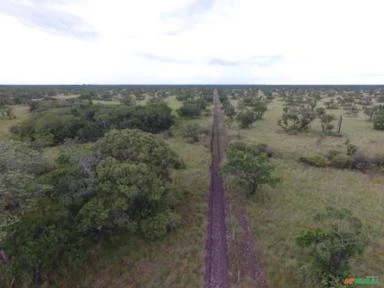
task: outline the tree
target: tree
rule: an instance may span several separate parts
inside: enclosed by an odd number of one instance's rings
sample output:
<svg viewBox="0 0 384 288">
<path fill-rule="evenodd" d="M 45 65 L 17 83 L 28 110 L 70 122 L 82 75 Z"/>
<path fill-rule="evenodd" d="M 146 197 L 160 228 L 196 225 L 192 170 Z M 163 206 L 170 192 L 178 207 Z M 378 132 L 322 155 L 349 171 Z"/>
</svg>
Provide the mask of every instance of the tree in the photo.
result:
<svg viewBox="0 0 384 288">
<path fill-rule="evenodd" d="M 155 169 L 157 169 L 160 174 L 168 177 L 170 169 L 179 169 L 184 167 L 184 163 L 174 151 L 170 149 L 168 145 L 162 140 L 157 138 L 152 135 L 136 129 L 126 129 L 120 131 L 116 130 L 112 130 L 97 142 L 95 148 L 100 157 L 105 157 L 110 156 L 115 158 L 120 161 L 142 162 L 151 166 Z"/>
<path fill-rule="evenodd" d="M 384 130 L 384 109 L 381 109 L 375 114 L 373 122 L 374 124 L 374 129 L 379 130 Z"/>
<path fill-rule="evenodd" d="M 106 229 L 127 229 L 135 233 L 139 221 L 143 219 L 153 216 L 162 211 L 166 206 L 165 200 L 166 184 L 151 167 L 143 163 L 137 163 L 121 162 L 112 157 L 109 157 L 100 162 L 96 168 L 97 186 L 96 193 L 81 209 L 78 214 L 80 219 L 79 228 L 84 233 L 92 231 L 100 232 Z"/>
<path fill-rule="evenodd" d="M 227 104 L 223 104 L 224 112 L 227 117 L 231 120 L 233 120 L 236 114 L 236 110 L 234 106 L 228 101 L 229 102 L 224 102 Z"/>
<path fill-rule="evenodd" d="M 185 117 L 195 118 L 200 116 L 203 110 L 203 108 L 201 104 L 200 103 L 192 102 L 188 101 L 190 102 L 183 102 L 183 104 L 177 111 L 177 112 L 180 116 Z"/>
<path fill-rule="evenodd" d="M 316 111 L 321 123 L 322 132 L 330 132 L 334 127 L 334 126 L 331 122 L 335 120 L 336 118 L 334 115 L 330 114 L 326 114 L 326 110 L 323 108 L 317 108 Z"/>
<path fill-rule="evenodd" d="M 243 128 L 249 128 L 253 122 L 254 123 L 256 121 L 254 112 L 250 110 L 246 109 L 247 110 L 244 110 L 238 114 L 237 118 L 240 122 L 240 127 Z"/>
<path fill-rule="evenodd" d="M 166 130 L 170 128 L 174 123 L 174 118 L 172 115 L 172 109 L 163 102 L 157 102 L 159 103 L 149 104 L 145 106 L 136 105 L 131 114 L 129 121 L 128 119 L 129 126 L 123 128 L 135 128 L 140 129 L 144 131 L 154 133 L 158 133 Z"/>
<path fill-rule="evenodd" d="M 278 182 L 278 178 L 273 177 L 272 172 L 273 172 L 273 168 L 268 161 L 268 157 L 265 153 L 261 153 L 255 149 L 253 149 L 249 146 L 245 145 L 239 146 L 230 146 L 227 152 L 227 160 L 222 168 L 223 173 L 227 174 L 231 174 L 236 176 L 247 184 L 250 194 L 253 195 L 255 194 L 259 185 L 264 184 L 269 184 L 273 185 Z"/>
<path fill-rule="evenodd" d="M 326 287 L 333 287 L 333 280 L 341 280 L 350 275 L 350 268 L 349 261 L 354 255 L 362 253 L 364 248 L 367 243 L 362 230 L 362 224 L 348 209 L 336 209 L 332 207 L 327 207 L 326 212 L 315 214 L 314 219 L 315 223 L 314 227 L 303 230 L 296 239 L 297 245 L 303 248 L 310 247 L 310 255 L 312 256 L 314 269 L 319 278 L 325 281 Z"/>
<path fill-rule="evenodd" d="M 312 110 L 305 107 L 290 107 L 286 106 L 283 110 L 282 118 L 278 120 L 278 125 L 288 132 L 299 132 L 306 131 L 310 127 L 310 123 L 316 118 L 316 112 L 312 111 Z"/>
<path fill-rule="evenodd" d="M 267 107 L 266 103 L 259 101 L 257 101 L 252 104 L 252 109 L 255 114 L 255 120 L 261 120 L 263 116 L 263 114 L 267 111 Z"/>
</svg>

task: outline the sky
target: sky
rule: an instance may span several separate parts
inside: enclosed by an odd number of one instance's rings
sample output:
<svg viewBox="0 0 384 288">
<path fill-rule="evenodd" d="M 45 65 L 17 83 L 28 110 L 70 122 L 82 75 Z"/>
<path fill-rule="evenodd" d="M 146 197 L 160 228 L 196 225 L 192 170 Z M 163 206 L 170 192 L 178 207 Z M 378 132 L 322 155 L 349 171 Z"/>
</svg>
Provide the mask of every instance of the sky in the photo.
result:
<svg viewBox="0 0 384 288">
<path fill-rule="evenodd" d="M 384 4 L 381 0 L 173 0 L 0 0 L 0 84 L 384 84 L 384 39 L 383 35 L 384 19 L 382 15 Z"/>
</svg>

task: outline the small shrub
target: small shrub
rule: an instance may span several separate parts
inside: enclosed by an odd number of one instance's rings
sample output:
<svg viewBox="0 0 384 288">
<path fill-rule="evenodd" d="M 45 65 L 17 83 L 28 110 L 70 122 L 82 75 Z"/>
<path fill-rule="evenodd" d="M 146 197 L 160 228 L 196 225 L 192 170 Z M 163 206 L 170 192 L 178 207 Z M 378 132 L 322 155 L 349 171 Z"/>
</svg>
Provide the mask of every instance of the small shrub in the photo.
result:
<svg viewBox="0 0 384 288">
<path fill-rule="evenodd" d="M 342 153 L 342 152 L 335 150 L 329 150 L 327 156 L 328 159 L 331 160 L 336 156 L 341 153 Z"/>
<path fill-rule="evenodd" d="M 234 141 L 230 143 L 228 149 L 234 149 L 244 151 L 247 149 L 247 144 L 245 142 L 239 141 Z"/>
<path fill-rule="evenodd" d="M 381 109 L 374 117 L 374 129 L 377 130 L 384 130 L 384 109 Z"/>
<path fill-rule="evenodd" d="M 272 157 L 274 153 L 273 149 L 272 148 L 272 147 L 267 144 L 266 144 L 260 143 L 262 144 L 258 144 L 257 143 L 256 148 L 258 152 L 267 154 L 268 157 Z"/>
<path fill-rule="evenodd" d="M 192 123 L 194 124 L 189 123 L 191 124 L 188 124 L 184 127 L 182 132 L 183 138 L 185 138 L 186 139 L 188 143 L 194 143 L 199 141 L 199 137 L 201 133 L 201 128 L 198 124 Z"/>
<path fill-rule="evenodd" d="M 363 170 L 371 168 L 372 164 L 371 160 L 366 157 L 361 151 L 358 151 L 351 156 L 353 168 L 361 170 Z"/>
<path fill-rule="evenodd" d="M 155 216 L 145 219 L 140 222 L 140 227 L 144 237 L 151 240 L 160 238 L 164 236 L 169 232 L 175 229 L 179 226 L 181 219 L 179 215 L 175 213 L 170 211 L 166 211 Z"/>
<path fill-rule="evenodd" d="M 183 117 L 196 118 L 200 116 L 203 111 L 204 108 L 199 103 L 193 102 L 183 102 L 183 104 L 177 111 L 178 114 Z"/>
<path fill-rule="evenodd" d="M 253 112 L 249 110 L 246 110 L 242 112 L 237 117 L 240 122 L 240 127 L 243 128 L 249 128 L 252 124 L 252 123 L 256 121 L 255 117 L 254 112 Z"/>
<path fill-rule="evenodd" d="M 325 167 L 329 165 L 330 164 L 328 160 L 324 157 L 320 155 L 313 155 L 315 156 L 303 157 L 299 158 L 299 161 L 307 164 L 312 166 L 319 167 Z"/>
<path fill-rule="evenodd" d="M 357 145 L 351 144 L 349 139 L 347 139 L 345 143 L 347 150 L 347 155 L 351 156 L 352 155 L 357 152 L 359 148 L 358 147 Z"/>
<path fill-rule="evenodd" d="M 378 154 L 376 155 L 371 159 L 372 163 L 378 167 L 383 167 L 384 169 L 384 154 Z"/>
<path fill-rule="evenodd" d="M 337 168 L 343 169 L 347 169 L 352 167 L 353 160 L 350 156 L 343 153 L 338 153 L 331 161 L 331 166 Z"/>
<path fill-rule="evenodd" d="M 362 224 L 360 220 L 353 216 L 349 210 L 345 209 L 336 209 L 328 206 L 326 212 L 314 215 L 314 222 L 311 228 L 301 231 L 300 235 L 296 238 L 296 242 L 299 247 L 308 248 L 313 261 L 312 264 L 314 274 L 317 275 L 323 285 L 320 287 L 341 287 L 335 285 L 335 281 L 339 283 L 346 277 L 350 276 L 350 259 L 354 256 L 362 253 L 368 243 L 367 239 L 362 231 Z"/>
</svg>

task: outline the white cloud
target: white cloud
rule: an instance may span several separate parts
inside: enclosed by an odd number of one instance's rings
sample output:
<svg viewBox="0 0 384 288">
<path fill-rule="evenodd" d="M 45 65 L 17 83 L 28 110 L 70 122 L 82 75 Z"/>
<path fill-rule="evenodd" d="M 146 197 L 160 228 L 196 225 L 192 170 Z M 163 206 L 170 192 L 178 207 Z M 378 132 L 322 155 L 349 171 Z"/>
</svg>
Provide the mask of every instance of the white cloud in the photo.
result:
<svg viewBox="0 0 384 288">
<path fill-rule="evenodd" d="M 208 83 L 285 84 L 304 83 L 309 84 L 334 83 L 382 83 L 384 79 L 384 59 L 382 55 L 384 41 L 380 36 L 384 21 L 380 14 L 384 5 L 380 0 L 327 0 L 319 1 L 289 0 L 143 0 L 139 1 L 127 0 L 1 0 L 0 5 L 0 83 L 139 83 Z M 55 14 L 62 21 L 53 23 Z"/>
</svg>

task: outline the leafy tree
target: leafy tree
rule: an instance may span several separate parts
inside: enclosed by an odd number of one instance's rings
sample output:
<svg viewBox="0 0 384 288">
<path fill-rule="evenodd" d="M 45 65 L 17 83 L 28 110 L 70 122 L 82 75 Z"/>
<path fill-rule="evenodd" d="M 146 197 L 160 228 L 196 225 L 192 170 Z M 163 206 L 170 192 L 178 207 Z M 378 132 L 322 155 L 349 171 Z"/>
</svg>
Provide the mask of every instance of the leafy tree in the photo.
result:
<svg viewBox="0 0 384 288">
<path fill-rule="evenodd" d="M 263 115 L 267 110 L 267 104 L 263 102 L 259 101 L 257 101 L 253 103 L 251 107 L 252 107 L 252 109 L 255 114 L 254 116 L 255 120 L 261 120 L 263 116 Z"/>
<path fill-rule="evenodd" d="M 95 149 L 100 157 L 105 157 L 110 156 L 120 161 L 129 161 L 135 163 L 144 163 L 153 167 L 157 172 L 163 176 L 168 177 L 170 168 L 179 169 L 184 167 L 184 163 L 174 151 L 170 149 L 168 145 L 163 140 L 155 138 L 154 136 L 135 129 L 126 129 L 120 131 L 114 130 L 110 131 L 96 143 Z"/>
<path fill-rule="evenodd" d="M 278 120 L 278 125 L 288 132 L 297 132 L 306 131 L 310 127 L 310 123 L 316 118 L 316 113 L 310 109 L 303 107 L 290 107 L 286 106 L 283 110 L 282 118 Z"/>
<path fill-rule="evenodd" d="M 264 184 L 269 184 L 273 185 L 278 182 L 279 179 L 272 176 L 273 168 L 268 161 L 268 157 L 266 153 L 261 153 L 255 149 L 253 149 L 249 146 L 245 145 L 239 146 L 230 146 L 227 152 L 227 162 L 223 165 L 222 170 L 225 174 L 231 174 L 236 176 L 247 184 L 247 185 L 252 196 L 255 194 L 259 185 Z"/>
<path fill-rule="evenodd" d="M 313 260 L 313 266 L 316 273 L 325 283 L 327 287 L 333 287 L 333 281 L 338 279 L 341 280 L 350 275 L 350 267 L 349 262 L 352 257 L 362 252 L 367 243 L 362 230 L 362 224 L 348 209 L 336 209 L 328 206 L 326 212 L 317 214 L 314 217 L 315 224 L 313 228 L 303 230 L 297 238 L 297 245 L 303 248 L 310 247 L 310 254 Z"/>
<path fill-rule="evenodd" d="M 16 287 L 40 287 L 42 283 L 48 281 L 53 272 L 57 272 L 61 267 L 71 265 L 80 259 L 85 255 L 85 247 L 83 237 L 71 229 L 70 220 L 70 215 L 59 206 L 49 202 L 42 202 L 23 216 L 21 220 L 8 226 L 7 231 L 7 235 L 0 246 L 8 253 L 10 261 L 5 267 L 4 272 L 14 278 Z"/>
<path fill-rule="evenodd" d="M 374 124 L 374 129 L 379 130 L 384 130 L 384 109 L 381 109 L 375 114 L 373 122 Z"/>
<path fill-rule="evenodd" d="M 172 109 L 163 102 L 153 104 L 149 104 L 145 106 L 136 106 L 133 110 L 131 118 L 128 122 L 130 124 L 129 127 L 123 127 L 126 128 L 133 128 L 140 129 L 147 132 L 156 133 L 164 131 L 170 128 L 174 123 L 174 119 L 172 115 Z"/>
<path fill-rule="evenodd" d="M 233 120 L 236 115 L 236 110 L 234 106 L 229 102 L 225 102 L 227 103 L 223 105 L 225 115 L 231 120 Z"/>
<path fill-rule="evenodd" d="M 317 111 L 317 116 L 318 116 L 321 122 L 322 133 L 323 132 L 331 132 L 334 127 L 335 126 L 331 123 L 337 118 L 334 115 L 330 114 L 326 114 L 326 110 L 323 108 L 317 108 L 316 113 Z"/>
<path fill-rule="evenodd" d="M 247 109 L 245 110 L 244 110 L 238 114 L 237 118 L 240 122 L 240 127 L 243 128 L 248 128 L 256 121 L 255 117 L 255 113 L 252 111 L 248 109 Z"/>
<path fill-rule="evenodd" d="M 193 102 L 183 102 L 183 104 L 177 111 L 177 112 L 180 116 L 185 117 L 196 118 L 200 116 L 203 110 L 203 108 L 201 104 Z"/>
<path fill-rule="evenodd" d="M 121 162 L 111 157 L 102 160 L 96 168 L 97 185 L 96 194 L 81 209 L 79 213 L 80 221 L 79 225 L 82 232 L 86 232 L 94 230 L 98 231 L 102 231 L 106 229 L 125 228 L 133 232 L 136 230 L 137 221 L 150 217 L 155 215 L 166 207 L 164 202 L 166 189 L 165 181 L 158 177 L 155 171 L 149 166 L 143 163 L 138 164 Z"/>
</svg>

